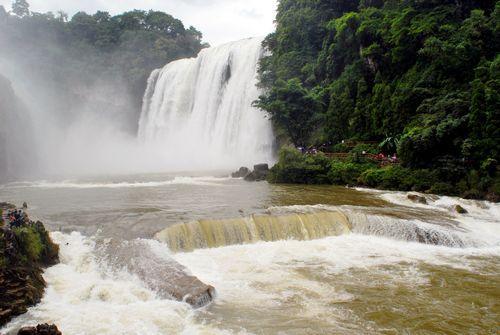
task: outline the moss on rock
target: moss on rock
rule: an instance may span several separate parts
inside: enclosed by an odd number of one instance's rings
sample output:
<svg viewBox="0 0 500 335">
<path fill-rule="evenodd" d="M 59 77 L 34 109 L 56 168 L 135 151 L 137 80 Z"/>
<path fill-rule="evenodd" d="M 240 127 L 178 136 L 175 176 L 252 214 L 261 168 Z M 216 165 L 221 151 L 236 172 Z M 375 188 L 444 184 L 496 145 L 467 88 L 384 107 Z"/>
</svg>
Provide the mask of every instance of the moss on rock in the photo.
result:
<svg viewBox="0 0 500 335">
<path fill-rule="evenodd" d="M 0 326 L 4 325 L 13 317 L 25 313 L 29 307 L 39 303 L 43 295 L 46 284 L 42 276 L 44 267 L 55 265 L 58 261 L 59 247 L 52 242 L 48 233 L 42 223 L 28 220 L 19 227 L 12 228 L 7 223 L 0 227 Z"/>
</svg>

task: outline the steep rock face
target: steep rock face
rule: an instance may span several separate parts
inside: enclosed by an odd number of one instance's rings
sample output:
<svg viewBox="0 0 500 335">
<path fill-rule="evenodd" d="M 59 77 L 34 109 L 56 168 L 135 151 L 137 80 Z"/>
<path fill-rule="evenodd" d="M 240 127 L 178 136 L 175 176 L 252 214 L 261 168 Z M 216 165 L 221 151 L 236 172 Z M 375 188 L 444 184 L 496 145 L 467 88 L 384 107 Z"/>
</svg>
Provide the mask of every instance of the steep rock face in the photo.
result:
<svg viewBox="0 0 500 335">
<path fill-rule="evenodd" d="M 53 243 L 41 222 L 35 222 L 28 220 L 18 227 L 11 227 L 9 222 L 3 222 L 0 226 L 0 327 L 8 322 L 11 318 L 26 312 L 27 308 L 40 302 L 43 295 L 46 284 L 42 276 L 43 268 L 58 263 L 58 246 Z M 10 210 L 8 204 L 2 204 L 2 210 Z"/>
<path fill-rule="evenodd" d="M 26 109 L 22 102 L 16 95 L 9 81 L 0 74 L 0 174 L 0 182 L 4 182 L 16 178 L 25 176 L 29 172 L 29 168 L 35 163 L 35 157 L 33 147 L 33 133 L 30 120 Z"/>
</svg>

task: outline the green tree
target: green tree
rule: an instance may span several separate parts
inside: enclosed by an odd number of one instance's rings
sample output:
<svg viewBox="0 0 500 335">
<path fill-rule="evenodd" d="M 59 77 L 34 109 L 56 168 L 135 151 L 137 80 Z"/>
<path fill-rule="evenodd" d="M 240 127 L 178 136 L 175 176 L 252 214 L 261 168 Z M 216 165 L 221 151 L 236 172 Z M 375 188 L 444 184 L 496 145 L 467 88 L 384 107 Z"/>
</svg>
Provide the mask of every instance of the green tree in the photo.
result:
<svg viewBox="0 0 500 335">
<path fill-rule="evenodd" d="M 29 16 L 30 13 L 29 8 L 30 6 L 26 0 L 15 0 L 13 4 L 12 5 L 12 12 L 19 17 L 22 17 Z"/>
<path fill-rule="evenodd" d="M 264 109 L 269 112 L 272 120 L 278 124 L 284 126 L 290 137 L 295 145 L 300 146 L 306 145 L 308 136 L 314 125 L 312 116 L 318 107 L 318 103 L 310 93 L 304 88 L 299 79 L 295 78 L 286 82 L 281 80 L 272 90 L 269 95 L 260 99 L 256 106 Z"/>
</svg>

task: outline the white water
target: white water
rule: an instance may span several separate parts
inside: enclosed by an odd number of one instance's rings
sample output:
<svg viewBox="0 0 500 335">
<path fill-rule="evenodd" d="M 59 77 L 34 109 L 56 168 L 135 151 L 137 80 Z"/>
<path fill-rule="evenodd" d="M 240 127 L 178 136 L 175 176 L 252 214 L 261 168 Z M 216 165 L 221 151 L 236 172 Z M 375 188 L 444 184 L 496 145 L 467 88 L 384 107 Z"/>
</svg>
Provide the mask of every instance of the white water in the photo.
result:
<svg viewBox="0 0 500 335">
<path fill-rule="evenodd" d="M 497 214 L 500 206 L 496 204 L 436 196 L 425 209 L 406 201 L 406 193 L 378 192 L 374 196 L 392 200 L 400 206 L 380 209 L 404 211 L 413 217 L 413 212 L 435 211 L 435 216 L 444 216 L 457 222 L 456 226 L 434 226 L 432 229 L 459 234 L 463 239 L 481 242 L 465 247 L 451 247 L 430 245 L 406 241 L 404 229 L 394 231 L 394 236 L 386 233 L 398 225 L 414 224 L 430 230 L 434 223 L 397 219 L 381 232 L 371 229 L 384 224 L 382 215 L 379 225 L 376 221 L 365 230 L 354 230 L 351 234 L 310 241 L 287 241 L 261 242 L 210 249 L 199 249 L 189 253 L 171 253 L 166 245 L 152 240 L 144 240 L 158 257 L 172 258 L 183 265 L 202 281 L 216 287 L 217 297 L 212 305 L 195 311 L 187 304 L 166 299 L 143 279 L 126 270 L 120 271 L 96 250 L 94 239 L 77 233 L 70 234 L 52 233 L 53 238 L 61 247 L 61 263 L 47 270 L 44 276 L 49 286 L 41 303 L 3 328 L 0 332 L 9 333 L 24 325 L 45 322 L 57 324 L 65 334 L 330 334 L 387 334 L 381 324 L 373 324 L 357 305 L 355 301 L 365 301 L 381 290 L 387 291 L 384 310 L 399 309 L 418 318 L 424 318 L 438 305 L 443 312 L 435 318 L 449 317 L 440 330 L 457 323 L 465 314 L 454 317 L 454 313 L 465 309 L 475 321 L 478 313 L 487 320 L 495 317 L 494 308 L 469 306 L 474 296 L 461 304 L 456 295 L 466 295 L 468 289 L 461 287 L 447 292 L 444 300 L 429 302 L 440 297 L 424 294 L 435 286 L 436 271 L 451 272 L 455 269 L 462 270 L 458 274 L 484 274 L 486 283 L 498 276 L 498 262 L 500 255 L 500 224 Z M 268 209 L 269 214 L 338 210 L 335 206 L 318 205 L 314 206 L 275 206 Z M 465 216 L 454 213 L 449 207 L 456 203 L 462 204 L 471 213 Z M 345 210 L 356 211 L 361 216 L 374 208 L 357 206 L 341 206 Z M 392 320 L 387 326 L 396 333 L 418 333 L 394 325 Z M 392 300 L 391 290 L 411 292 L 396 302 Z M 440 281 L 441 289 L 445 290 L 453 273 Z M 415 309 L 408 309 L 404 299 L 415 299 Z M 153 279 L 160 281 L 167 277 L 152 270 Z M 133 191 L 139 190 L 131 184 L 129 188 Z"/>
<path fill-rule="evenodd" d="M 271 125 L 264 112 L 251 106 L 260 94 L 256 85 L 258 64 L 263 52 L 261 38 L 252 38 L 202 50 L 197 58 L 180 60 L 169 64 L 162 69 L 154 71 L 148 81 L 148 87 L 145 94 L 142 113 L 139 124 L 139 138 L 152 147 L 160 147 L 170 156 L 172 161 L 197 167 L 210 168 L 233 167 L 237 165 L 251 166 L 257 163 L 271 163 L 273 159 L 273 135 Z"/>
</svg>

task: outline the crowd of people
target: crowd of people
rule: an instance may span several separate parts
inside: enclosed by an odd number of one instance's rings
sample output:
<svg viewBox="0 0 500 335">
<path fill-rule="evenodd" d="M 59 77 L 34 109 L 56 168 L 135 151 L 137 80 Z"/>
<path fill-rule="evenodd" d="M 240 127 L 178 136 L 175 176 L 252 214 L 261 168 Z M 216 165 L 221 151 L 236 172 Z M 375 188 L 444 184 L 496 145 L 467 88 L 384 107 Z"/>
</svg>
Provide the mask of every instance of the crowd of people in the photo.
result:
<svg viewBox="0 0 500 335">
<path fill-rule="evenodd" d="M 30 221 L 26 213 L 22 210 L 17 209 L 15 210 L 10 210 L 7 214 L 8 223 L 9 223 L 11 228 L 20 227 L 24 224 Z"/>
</svg>

